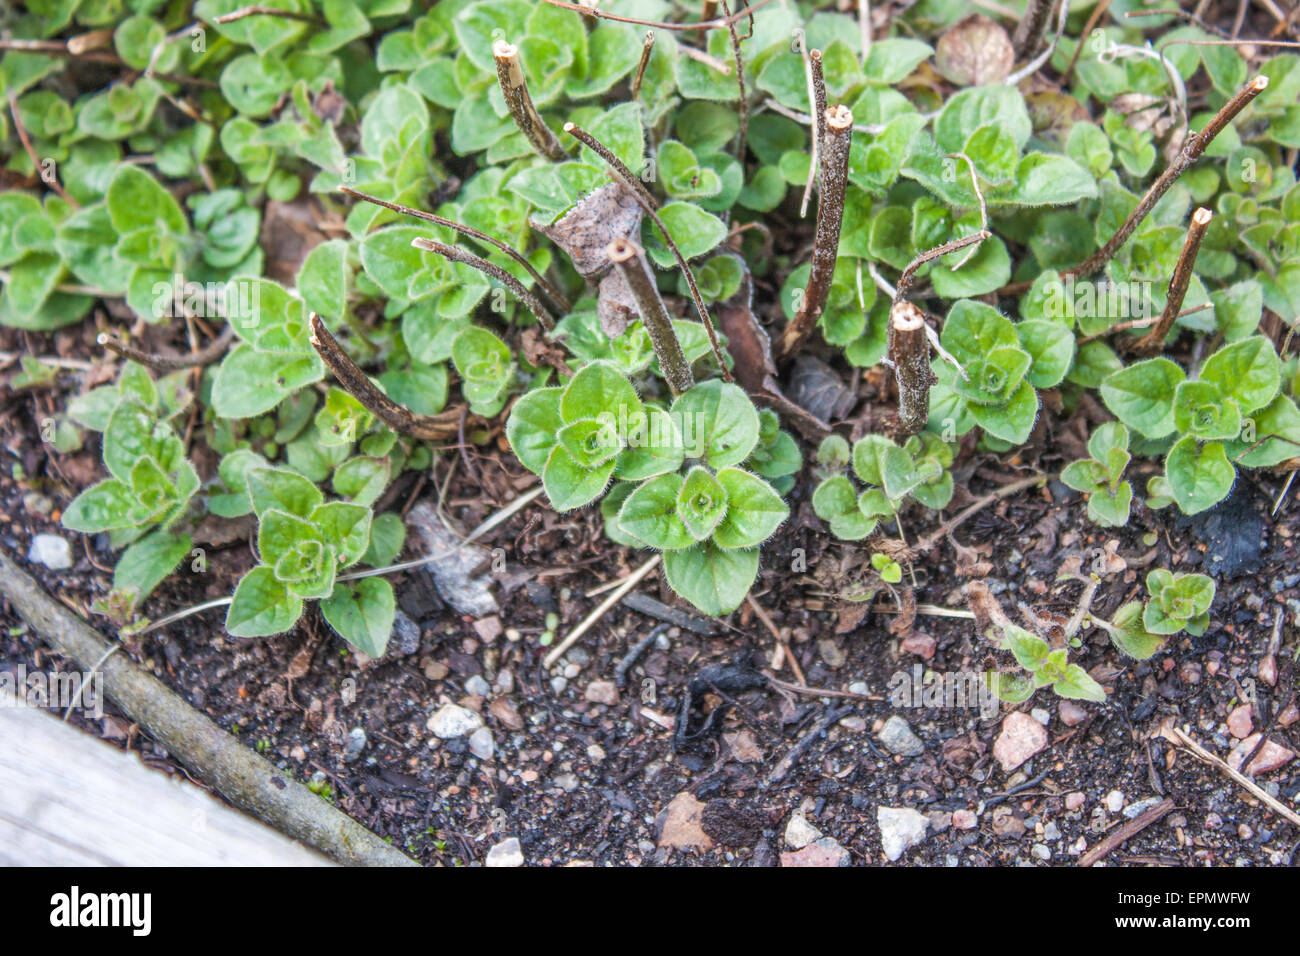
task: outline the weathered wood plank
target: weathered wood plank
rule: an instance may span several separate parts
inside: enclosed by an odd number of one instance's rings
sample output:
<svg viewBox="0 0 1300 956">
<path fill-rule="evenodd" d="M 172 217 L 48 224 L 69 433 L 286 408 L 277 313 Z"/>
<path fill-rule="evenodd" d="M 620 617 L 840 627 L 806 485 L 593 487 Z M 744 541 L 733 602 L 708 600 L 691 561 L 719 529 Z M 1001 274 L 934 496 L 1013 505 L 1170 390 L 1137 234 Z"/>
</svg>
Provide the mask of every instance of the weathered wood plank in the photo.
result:
<svg viewBox="0 0 1300 956">
<path fill-rule="evenodd" d="M 122 752 L 59 720 L 56 716 L 19 703 L 11 694 L 0 700 L 0 866 L 269 866 L 329 866 L 332 861 L 220 802 L 194 785 L 147 768 L 134 754 Z"/>
</svg>

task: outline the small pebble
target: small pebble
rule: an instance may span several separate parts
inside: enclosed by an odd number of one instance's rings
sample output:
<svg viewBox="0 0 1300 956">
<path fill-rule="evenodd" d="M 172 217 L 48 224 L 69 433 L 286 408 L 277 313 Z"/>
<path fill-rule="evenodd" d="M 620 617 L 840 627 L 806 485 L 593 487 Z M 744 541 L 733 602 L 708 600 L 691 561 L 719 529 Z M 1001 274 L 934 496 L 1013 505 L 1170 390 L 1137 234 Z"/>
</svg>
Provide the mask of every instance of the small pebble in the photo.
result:
<svg viewBox="0 0 1300 956">
<path fill-rule="evenodd" d="M 1112 790 L 1106 795 L 1105 802 L 1107 809 L 1112 813 L 1120 813 L 1124 806 L 1124 797 L 1123 793 L 1117 790 Z"/>
<path fill-rule="evenodd" d="M 491 688 L 486 679 L 481 676 L 476 674 L 467 679 L 464 686 L 466 693 L 480 697 L 485 697 L 489 696 L 491 692 Z"/>
<path fill-rule="evenodd" d="M 367 736 L 365 730 L 361 727 L 356 727 L 349 731 L 346 739 L 345 762 L 352 762 L 359 758 L 367 745 Z"/>
<path fill-rule="evenodd" d="M 486 727 L 480 727 L 471 734 L 468 741 L 468 746 L 471 753 L 481 760 L 488 760 L 492 758 L 495 752 L 495 743 L 491 731 Z"/>
<path fill-rule="evenodd" d="M 38 534 L 32 538 L 27 557 L 30 562 L 44 565 L 53 570 L 66 570 L 73 566 L 71 546 L 67 540 L 55 534 Z"/>
<path fill-rule="evenodd" d="M 512 837 L 494 845 L 488 852 L 484 863 L 485 867 L 494 868 L 519 867 L 524 865 L 525 861 L 518 838 Z"/>
</svg>

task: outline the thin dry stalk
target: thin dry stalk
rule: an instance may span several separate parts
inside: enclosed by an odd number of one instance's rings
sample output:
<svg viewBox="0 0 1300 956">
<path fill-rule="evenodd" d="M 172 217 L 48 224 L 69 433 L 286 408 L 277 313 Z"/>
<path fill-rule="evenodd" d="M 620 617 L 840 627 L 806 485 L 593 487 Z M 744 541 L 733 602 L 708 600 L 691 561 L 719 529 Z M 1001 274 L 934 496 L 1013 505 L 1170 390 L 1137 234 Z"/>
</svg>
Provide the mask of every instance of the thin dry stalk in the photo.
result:
<svg viewBox="0 0 1300 956">
<path fill-rule="evenodd" d="M 351 359 L 332 335 L 317 314 L 312 312 L 309 317 L 311 328 L 311 343 L 344 390 L 396 432 L 425 441 L 443 441 L 457 434 L 457 422 L 444 418 L 417 414 L 393 401 L 380 391 Z"/>
<path fill-rule="evenodd" d="M 1137 354 L 1153 355 L 1162 349 L 1166 338 L 1179 314 L 1193 271 L 1197 253 L 1213 214 L 1209 209 L 1202 207 L 1193 212 L 1183 248 L 1169 283 L 1166 304 L 1155 326 L 1134 344 L 1133 351 Z"/>
<path fill-rule="evenodd" d="M 588 16 L 613 21 L 678 32 L 694 32 L 727 27 L 749 16 L 771 3 L 774 0 L 760 0 L 724 18 L 685 23 L 662 21 L 652 21 L 640 18 L 612 14 L 587 5 L 560 0 L 543 0 L 550 5 L 578 12 Z"/>
<path fill-rule="evenodd" d="M 1123 245 L 1158 202 L 1184 171 L 1203 154 L 1208 146 L 1227 125 L 1257 96 L 1267 88 L 1269 81 L 1267 76 L 1260 75 L 1246 85 L 1223 106 L 1202 131 L 1190 137 L 1186 145 L 1144 195 L 1128 218 L 1103 247 L 1078 266 L 1062 271 L 1062 278 L 1090 276 L 1103 268 Z M 1031 282 L 1009 284 L 998 291 L 1005 295 L 1027 292 Z"/>
<path fill-rule="evenodd" d="M 608 244 L 609 257 L 623 277 L 634 299 L 664 376 L 674 396 L 687 391 L 694 383 L 690 365 L 685 356 L 657 287 L 654 274 L 639 245 L 629 239 L 619 238 Z"/>
<path fill-rule="evenodd" d="M 907 295 L 913 283 L 916 271 L 925 263 L 962 249 L 989 238 L 992 234 L 986 229 L 982 229 L 978 232 L 949 242 L 920 254 L 910 262 L 900 277 L 895 294 L 896 299 L 901 299 Z"/>
<path fill-rule="evenodd" d="M 631 98 L 635 101 L 639 96 L 640 90 L 648 64 L 654 48 L 656 34 L 652 29 L 645 33 L 642 52 L 631 87 Z"/>
<path fill-rule="evenodd" d="M 124 342 L 110 332 L 101 332 L 96 339 L 97 344 L 128 360 L 136 362 L 156 372 L 167 373 L 209 365 L 222 357 L 233 338 L 234 328 L 228 325 L 216 339 L 202 349 L 192 352 L 188 355 L 172 355 L 147 353 Z"/>
<path fill-rule="evenodd" d="M 661 556 L 656 554 L 623 580 L 619 587 L 615 590 L 546 655 L 543 661 L 543 666 L 549 668 L 584 634 L 596 623 L 646 576 L 658 566 L 661 561 Z"/>
<path fill-rule="evenodd" d="M 539 289 L 559 314 L 567 314 L 572 307 L 567 298 L 541 275 L 521 253 L 501 240 L 467 225 L 411 207 L 381 199 L 346 186 L 339 186 L 340 191 L 354 197 L 408 216 L 451 229 L 460 234 L 489 244 L 506 254 L 528 272 L 537 284 Z"/>
<path fill-rule="evenodd" d="M 1073 72 L 1080 56 L 1085 47 L 1086 38 L 1090 37 L 1094 28 L 1109 8 L 1111 0 L 1100 0 L 1093 9 L 1082 31 L 1079 35 L 1080 39 L 1076 44 L 1074 52 L 1060 82 L 1063 88 L 1069 86 Z"/>
<path fill-rule="evenodd" d="M 858 0 L 858 16 L 860 32 L 861 56 L 861 63 L 865 67 L 873 42 L 873 30 L 871 22 L 871 11 L 870 0 Z"/>
<path fill-rule="evenodd" d="M 13 123 L 22 144 L 32 162 L 35 175 L 48 185 L 66 202 L 74 208 L 81 208 L 81 204 L 74 200 L 64 189 L 52 171 L 47 177 L 46 170 L 22 122 L 15 92 L 11 87 L 6 91 Z"/>
<path fill-rule="evenodd" d="M 562 162 L 569 158 L 555 133 L 547 127 L 538 114 L 530 96 L 516 46 L 503 40 L 498 40 L 492 45 L 498 80 L 507 106 L 516 124 L 539 154 L 555 162 Z"/>
<path fill-rule="evenodd" d="M 745 80 L 742 53 L 739 36 L 734 22 L 729 22 L 727 28 L 733 53 L 738 87 L 739 128 L 736 149 L 736 155 L 743 167 L 745 155 L 749 118 L 747 89 Z M 729 15 L 731 11 L 727 0 L 721 0 L 724 12 Z"/>
<path fill-rule="evenodd" d="M 930 351 L 924 316 L 916 306 L 906 301 L 896 301 L 890 309 L 889 353 L 897 381 L 899 397 L 896 437 L 905 438 L 922 431 L 928 421 L 930 405 L 930 387 L 936 380 L 930 364 Z"/>
<path fill-rule="evenodd" d="M 634 173 L 604 144 L 582 128 L 571 122 L 565 122 L 563 129 L 593 151 L 617 173 L 628 187 L 632 190 L 643 205 L 647 204 L 653 208 L 657 208 L 658 204 L 641 179 Z"/>
<path fill-rule="evenodd" d="M 824 309 L 834 271 L 841 229 L 847 183 L 848 161 L 852 131 L 852 112 L 842 104 L 824 112 L 827 135 L 822 155 L 821 168 L 822 189 L 819 201 L 809 279 L 799 310 L 783 332 L 777 352 L 778 358 L 787 359 L 794 355 L 812 330 Z"/>
<path fill-rule="evenodd" d="M 261 5 L 249 5 L 215 18 L 213 22 L 217 24 L 226 24 L 252 16 L 268 16 L 294 20 L 315 24 L 321 26 L 327 26 L 326 22 L 318 16 Z"/>
<path fill-rule="evenodd" d="M 421 250 L 433 252 L 451 261 L 468 265 L 503 284 L 517 298 L 530 309 L 547 332 L 553 331 L 556 319 L 542 302 L 515 277 L 504 269 L 475 254 L 456 246 L 452 246 L 424 237 L 417 237 L 410 242 L 412 246 Z"/>
</svg>

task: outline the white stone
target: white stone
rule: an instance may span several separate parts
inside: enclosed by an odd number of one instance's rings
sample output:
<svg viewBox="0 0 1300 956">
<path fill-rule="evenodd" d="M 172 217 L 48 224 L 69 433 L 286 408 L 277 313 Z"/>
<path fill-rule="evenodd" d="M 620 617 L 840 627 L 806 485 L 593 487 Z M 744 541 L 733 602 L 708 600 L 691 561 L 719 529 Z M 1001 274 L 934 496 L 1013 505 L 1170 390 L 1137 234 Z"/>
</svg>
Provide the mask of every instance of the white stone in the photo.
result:
<svg viewBox="0 0 1300 956">
<path fill-rule="evenodd" d="M 518 839 L 513 836 L 494 845 L 489 851 L 485 859 L 484 867 L 497 868 L 519 867 L 523 866 L 525 862 L 521 847 Z"/>
<path fill-rule="evenodd" d="M 469 735 L 483 726 L 482 717 L 476 712 L 452 703 L 447 703 L 432 715 L 425 726 L 440 739 L 447 740 Z"/>
<path fill-rule="evenodd" d="M 482 760 L 488 760 L 493 757 L 495 750 L 495 743 L 491 731 L 486 727 L 480 727 L 469 736 L 468 745 L 470 752 L 476 757 Z"/>
<path fill-rule="evenodd" d="M 898 860 L 907 849 L 924 841 L 930 822 L 926 816 L 911 808 L 895 808 L 880 806 L 877 813 L 883 849 L 887 858 L 892 862 Z"/>
<path fill-rule="evenodd" d="M 32 538 L 28 554 L 28 560 L 45 566 L 53 570 L 66 570 L 73 566 L 71 546 L 67 540 L 55 534 L 38 534 Z"/>
</svg>

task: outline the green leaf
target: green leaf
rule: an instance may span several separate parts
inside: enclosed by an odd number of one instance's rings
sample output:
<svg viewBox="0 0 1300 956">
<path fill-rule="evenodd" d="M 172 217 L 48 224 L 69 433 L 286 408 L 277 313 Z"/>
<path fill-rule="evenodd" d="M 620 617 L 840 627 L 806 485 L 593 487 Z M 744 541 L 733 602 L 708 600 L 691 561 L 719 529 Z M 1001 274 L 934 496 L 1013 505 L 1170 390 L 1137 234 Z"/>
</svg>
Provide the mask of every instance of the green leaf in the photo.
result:
<svg viewBox="0 0 1300 956">
<path fill-rule="evenodd" d="M 779 495 L 761 478 L 734 467 L 724 467 L 717 473 L 717 482 L 726 492 L 727 508 L 725 516 L 713 534 L 712 541 L 720 547 L 728 549 L 757 546 L 770 537 L 789 514 L 789 509 Z"/>
<path fill-rule="evenodd" d="M 1021 346 L 1032 357 L 1032 363 L 1026 376 L 1031 385 L 1040 389 L 1056 387 L 1063 380 L 1073 363 L 1075 350 L 1075 338 L 1068 329 L 1058 323 L 1046 320 L 1028 320 L 1016 324 L 1016 330 Z"/>
<path fill-rule="evenodd" d="M 301 616 L 303 605 L 300 599 L 289 592 L 286 586 L 277 580 L 271 568 L 260 564 L 243 577 L 236 588 L 225 622 L 227 632 L 233 636 L 249 638 L 275 635 L 288 631 Z"/>
<path fill-rule="evenodd" d="M 681 255 L 688 261 L 703 255 L 717 247 L 727 236 L 727 227 L 719 218 L 689 202 L 675 201 L 666 204 L 658 210 L 658 214 Z M 675 266 L 676 260 L 668 248 L 658 227 L 647 218 L 643 227 L 646 251 L 654 262 L 663 269 Z"/>
<path fill-rule="evenodd" d="M 963 151 L 969 138 L 979 127 L 989 124 L 997 125 L 1009 135 L 1017 148 L 1023 148 L 1029 138 L 1032 127 L 1023 97 L 1015 87 L 995 84 L 964 89 L 949 98 L 934 123 L 935 137 L 938 146 L 945 154 Z"/>
<path fill-rule="evenodd" d="M 1096 180 L 1082 167 L 1066 156 L 1033 152 L 1021 159 L 1014 176 L 1014 184 L 1010 189 L 997 194 L 996 201 L 1023 205 L 1065 205 L 1098 196 Z"/>
<path fill-rule="evenodd" d="M 301 518 L 307 518 L 323 500 L 323 495 L 316 484 L 294 471 L 265 467 L 251 467 L 244 472 L 248 495 L 254 512 L 260 517 L 270 509 L 276 509 Z"/>
<path fill-rule="evenodd" d="M 726 491 L 706 468 L 697 465 L 689 471 L 678 492 L 676 512 L 695 541 L 703 541 L 711 535 L 728 511 L 728 500 Z"/>
<path fill-rule="evenodd" d="M 1028 438 L 1036 421 L 1039 403 L 1037 393 L 1027 381 L 1021 381 L 1004 405 L 990 405 L 968 404 L 968 409 L 973 418 L 988 434 L 1014 444 L 1023 444 Z"/>
<path fill-rule="evenodd" d="M 812 503 L 815 514 L 830 525 L 832 534 L 843 540 L 860 540 L 872 532 L 878 524 L 877 518 L 867 516 L 858 506 L 858 496 L 850 480 L 845 475 L 834 475 L 819 483 L 812 496 Z"/>
<path fill-rule="evenodd" d="M 136 165 L 122 164 L 110 182 L 106 196 L 107 210 L 114 229 L 121 235 L 143 228 L 168 231 L 179 237 L 189 232 L 188 223 L 178 203 L 153 177 Z"/>
<path fill-rule="evenodd" d="M 132 590 L 137 596 L 137 603 L 147 597 L 176 567 L 190 553 L 192 541 L 189 535 L 175 535 L 167 531 L 159 530 L 130 545 L 119 558 L 114 570 L 113 589 Z"/>
<path fill-rule="evenodd" d="M 675 550 L 691 547 L 695 540 L 687 529 L 677 511 L 678 496 L 683 486 L 683 479 L 678 474 L 665 474 L 641 483 L 627 496 L 617 514 L 617 526 L 646 546 L 660 550 Z"/>
<path fill-rule="evenodd" d="M 644 406 L 644 416 L 633 418 L 628 424 L 625 437 L 626 447 L 617 462 L 615 474 L 619 479 L 638 480 L 678 470 L 682 464 L 685 456 L 685 448 L 676 423 L 671 414 L 655 406 Z M 620 421 L 620 430 L 624 424 Z"/>
<path fill-rule="evenodd" d="M 1248 414 L 1272 401 L 1279 389 L 1281 364 L 1271 342 L 1265 336 L 1252 336 L 1221 348 L 1207 359 L 1201 371 L 1199 381 L 1213 383 L 1226 396 L 1236 399 L 1242 413 Z"/>
<path fill-rule="evenodd" d="M 891 37 L 873 42 L 863 70 L 864 77 L 872 84 L 893 85 L 912 73 L 917 66 L 935 51 L 928 44 L 911 38 Z"/>
<path fill-rule="evenodd" d="M 332 594 L 320 602 L 320 610 L 328 624 L 353 647 L 372 658 L 379 658 L 384 655 L 393 629 L 396 608 L 393 589 L 388 580 L 380 577 L 368 577 L 355 582 L 341 582 L 336 584 Z"/>
<path fill-rule="evenodd" d="M 309 515 L 308 520 L 325 542 L 333 546 L 337 554 L 340 567 L 346 567 L 360 560 L 368 547 L 370 532 L 371 510 L 363 505 L 351 502 L 336 501 L 316 506 Z"/>
<path fill-rule="evenodd" d="M 566 423 L 584 419 L 596 419 L 603 415 L 611 416 L 614 423 L 631 420 L 633 416 L 643 411 L 644 407 L 631 383 L 611 365 L 603 362 L 592 362 L 580 369 L 565 388 L 559 403 L 560 416 Z"/>
<path fill-rule="evenodd" d="M 757 444 L 759 435 L 758 413 L 740 386 L 714 379 L 694 386 L 676 399 L 670 410 L 683 441 L 687 457 L 704 459 L 713 468 L 739 464 L 749 457 Z"/>
<path fill-rule="evenodd" d="M 406 536 L 406 530 L 400 515 L 391 512 L 387 512 L 374 517 L 371 527 L 370 544 L 362 558 L 362 562 L 373 567 L 381 567 L 392 563 L 400 553 Z"/>
<path fill-rule="evenodd" d="M 1131 482 L 1123 481 L 1118 484 L 1114 492 L 1106 488 L 1101 488 L 1091 493 L 1088 499 L 1088 514 L 1091 520 L 1103 527 L 1119 527 L 1128 523 L 1133 493 Z"/>
<path fill-rule="evenodd" d="M 881 435 L 867 435 L 855 443 L 853 450 L 853 469 L 858 478 L 867 484 L 882 487 L 888 498 L 897 501 L 912 490 L 920 481 L 921 476 L 916 469 L 911 458 L 904 450 L 889 439 Z"/>
<path fill-rule="evenodd" d="M 91 534 L 134 527 L 129 513 L 135 503 L 129 486 L 123 481 L 116 478 L 110 478 L 85 489 L 72 501 L 62 515 L 63 526 L 71 530 Z"/>
<path fill-rule="evenodd" d="M 1125 424 L 1149 438 L 1160 438 L 1170 434 L 1175 430 L 1173 406 L 1177 387 L 1185 378 L 1183 370 L 1166 358 L 1153 358 L 1127 367 L 1111 374 L 1101 384 L 1100 391 L 1106 406 Z"/>
<path fill-rule="evenodd" d="M 556 444 L 549 454 L 542 476 L 546 493 L 554 509 L 558 512 L 570 511 L 590 503 L 603 493 L 614 471 L 614 460 L 594 468 L 586 468 L 578 462 L 560 445 Z"/>
<path fill-rule="evenodd" d="M 1137 601 L 1124 604 L 1116 613 L 1113 619 L 1113 629 L 1108 630 L 1111 641 L 1122 653 L 1139 660 L 1148 660 L 1163 648 L 1166 642 L 1164 637 L 1148 633 L 1143 624 L 1143 605 Z"/>
<path fill-rule="evenodd" d="M 1009 346 L 1015 347 L 1019 345 L 1019 338 L 1014 324 L 994 308 L 984 303 L 963 298 L 952 306 L 940 336 L 941 345 L 964 364 L 985 356 L 995 348 Z"/>
<path fill-rule="evenodd" d="M 1106 694 L 1104 688 L 1091 677 L 1083 668 L 1076 664 L 1069 664 L 1052 685 L 1054 690 L 1059 696 L 1071 699 L 1089 700 L 1098 703 L 1106 703 Z"/>
<path fill-rule="evenodd" d="M 339 320 L 343 317 L 346 306 L 346 255 L 348 244 L 344 239 L 329 240 L 316 246 L 305 258 L 297 278 L 297 289 L 307 308 L 329 319 Z"/>
<path fill-rule="evenodd" d="M 547 459 L 557 440 L 556 436 L 564 424 L 560 414 L 560 399 L 564 389 L 556 387 L 536 389 L 524 395 L 514 404 L 507 422 L 507 438 L 513 451 L 523 465 L 534 473 L 540 475 L 545 467 Z"/>
<path fill-rule="evenodd" d="M 1188 516 L 1206 510 L 1227 496 L 1235 479 L 1235 469 L 1227 457 L 1222 442 L 1213 441 L 1200 446 L 1193 437 L 1185 437 L 1172 447 L 1166 459 L 1166 476 L 1180 509 Z"/>
<path fill-rule="evenodd" d="M 663 558 L 666 577 L 670 586 L 704 614 L 716 617 L 727 615 L 736 609 L 744 599 L 757 576 L 759 561 L 758 549 L 726 550 L 719 548 L 709 540 L 686 549 L 665 552 Z"/>
</svg>

